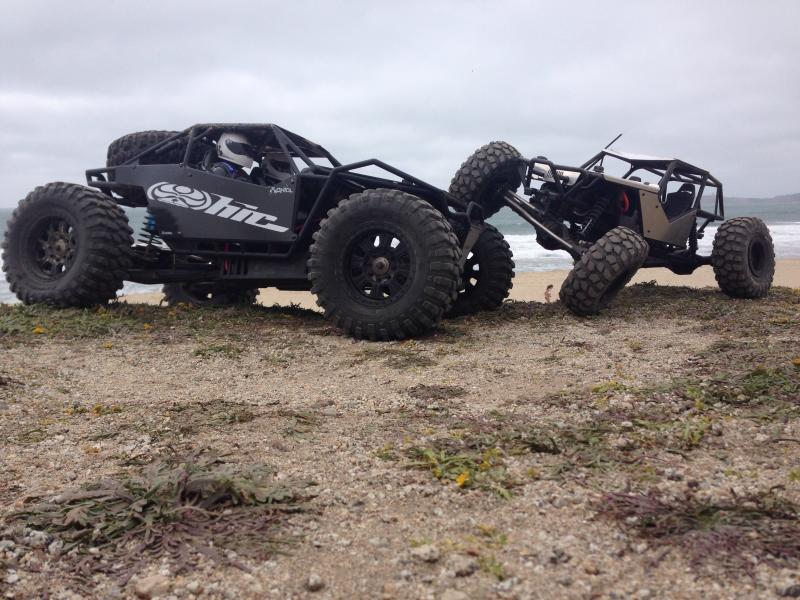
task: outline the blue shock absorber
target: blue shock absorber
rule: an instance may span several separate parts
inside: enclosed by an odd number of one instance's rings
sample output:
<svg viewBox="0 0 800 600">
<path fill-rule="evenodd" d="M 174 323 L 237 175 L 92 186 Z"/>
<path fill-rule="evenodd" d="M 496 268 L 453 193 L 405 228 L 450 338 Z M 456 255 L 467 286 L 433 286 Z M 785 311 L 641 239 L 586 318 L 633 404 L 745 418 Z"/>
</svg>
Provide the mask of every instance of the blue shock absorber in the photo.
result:
<svg viewBox="0 0 800 600">
<path fill-rule="evenodd" d="M 144 230 L 149 233 L 155 233 L 156 229 L 156 220 L 154 215 L 148 211 L 146 215 L 145 220 L 143 227 Z"/>
</svg>

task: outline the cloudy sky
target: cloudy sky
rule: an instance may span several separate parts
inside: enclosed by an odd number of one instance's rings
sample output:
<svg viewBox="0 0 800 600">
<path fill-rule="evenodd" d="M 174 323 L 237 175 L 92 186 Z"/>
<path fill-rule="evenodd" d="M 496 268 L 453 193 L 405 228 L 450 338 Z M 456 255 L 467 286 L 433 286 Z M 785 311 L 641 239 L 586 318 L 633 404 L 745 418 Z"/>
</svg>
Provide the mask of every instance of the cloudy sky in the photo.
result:
<svg viewBox="0 0 800 600">
<path fill-rule="evenodd" d="M 707 168 L 724 182 L 728 195 L 769 196 L 800 191 L 800 34 L 800 1 L 593 2 L 430 1 L 376 2 L 102 1 L 6 0 L 0 28 L 0 207 L 12 206 L 34 186 L 53 180 L 82 181 L 84 169 L 103 166 L 107 144 L 123 133 L 145 129 L 180 129 L 199 121 L 275 122 L 327 146 L 343 163 L 375 156 L 443 187 L 472 149 L 495 138 L 510 141 L 527 156 L 544 155 L 561 163 L 582 162 L 619 132 L 626 134 L 616 148 L 642 153 L 678 156 Z"/>
</svg>

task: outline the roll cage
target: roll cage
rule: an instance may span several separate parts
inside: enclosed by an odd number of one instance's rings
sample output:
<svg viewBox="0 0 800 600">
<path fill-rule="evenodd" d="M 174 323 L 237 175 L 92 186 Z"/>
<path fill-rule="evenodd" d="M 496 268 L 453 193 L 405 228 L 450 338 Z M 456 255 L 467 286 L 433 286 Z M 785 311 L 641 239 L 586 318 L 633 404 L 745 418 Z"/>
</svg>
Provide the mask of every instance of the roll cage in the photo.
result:
<svg viewBox="0 0 800 600">
<path fill-rule="evenodd" d="M 545 180 L 553 184 L 559 195 L 567 198 L 581 191 L 587 190 L 603 181 L 616 181 L 636 187 L 643 186 L 638 180 L 630 178 L 637 172 L 649 172 L 658 178 L 658 195 L 662 203 L 667 201 L 668 183 L 686 183 L 698 186 L 691 209 L 697 210 L 696 216 L 705 220 L 697 230 L 700 234 L 710 222 L 724 220 L 724 206 L 722 184 L 707 171 L 679 159 L 650 157 L 603 149 L 579 167 L 556 164 L 544 157 L 526 160 L 526 167 L 523 181 L 526 194 L 535 196 L 540 192 L 532 186 L 532 180 Z M 622 178 L 624 183 L 615 178 L 611 179 L 604 173 L 603 162 L 607 156 L 627 163 L 628 167 Z M 703 194 L 707 187 L 715 190 L 714 211 L 703 210 L 701 206 Z M 578 174 L 577 180 L 570 184 L 569 174 Z"/>
</svg>

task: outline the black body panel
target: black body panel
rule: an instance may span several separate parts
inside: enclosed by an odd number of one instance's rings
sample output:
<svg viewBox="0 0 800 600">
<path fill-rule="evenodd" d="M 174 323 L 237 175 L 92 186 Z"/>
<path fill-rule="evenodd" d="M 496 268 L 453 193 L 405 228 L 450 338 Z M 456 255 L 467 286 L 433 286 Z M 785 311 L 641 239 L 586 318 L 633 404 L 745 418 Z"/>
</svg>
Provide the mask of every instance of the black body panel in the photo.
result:
<svg viewBox="0 0 800 600">
<path fill-rule="evenodd" d="M 267 187 L 235 179 L 223 177 L 179 165 L 118 166 L 115 177 L 118 184 L 139 186 L 145 191 L 150 212 L 155 216 L 160 236 L 166 241 L 187 239 L 192 240 L 222 239 L 232 242 L 292 242 L 296 236 L 293 232 L 295 209 L 294 177 L 289 177 L 279 185 Z"/>
</svg>

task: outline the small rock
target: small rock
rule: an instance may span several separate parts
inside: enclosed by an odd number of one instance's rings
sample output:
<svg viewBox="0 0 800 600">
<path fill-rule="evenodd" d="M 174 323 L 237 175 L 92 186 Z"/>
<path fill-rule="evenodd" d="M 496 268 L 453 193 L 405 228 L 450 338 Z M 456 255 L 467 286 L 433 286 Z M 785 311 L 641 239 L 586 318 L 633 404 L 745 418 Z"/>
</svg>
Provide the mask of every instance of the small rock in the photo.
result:
<svg viewBox="0 0 800 600">
<path fill-rule="evenodd" d="M 305 586 L 308 591 L 315 592 L 320 590 L 325 587 L 325 583 L 323 579 L 319 575 L 315 573 L 311 573 L 308 577 L 306 581 Z"/>
<path fill-rule="evenodd" d="M 519 581 L 517 577 L 509 577 L 495 584 L 495 589 L 501 592 L 507 592 L 511 590 Z"/>
<path fill-rule="evenodd" d="M 613 440 L 612 445 L 613 448 L 620 451 L 626 451 L 634 449 L 635 445 L 633 441 L 626 437 L 621 436 Z"/>
<path fill-rule="evenodd" d="M 646 600 L 652 597 L 652 593 L 650 589 L 646 588 L 642 588 L 637 591 L 636 596 L 637 600 Z"/>
<path fill-rule="evenodd" d="M 160 596 L 166 594 L 169 590 L 171 586 L 170 580 L 162 575 L 158 574 L 138 579 L 134 585 L 134 592 L 137 597 L 147 599 L 151 598 L 154 596 Z"/>
<path fill-rule="evenodd" d="M 675 469 L 671 468 L 667 468 L 664 473 L 667 479 L 671 481 L 679 481 L 683 480 L 683 476 L 680 472 Z"/>
<path fill-rule="evenodd" d="M 634 426 L 632 422 L 625 420 L 627 421 L 623 421 L 619 424 L 622 429 L 626 429 L 628 430 L 633 429 Z"/>
<path fill-rule="evenodd" d="M 48 544 L 50 536 L 46 532 L 34 530 L 29 530 L 26 535 L 26 541 L 31 547 L 36 548 L 44 548 Z"/>
<path fill-rule="evenodd" d="M 448 569 L 454 572 L 457 577 L 466 577 L 472 575 L 478 568 L 478 563 L 473 557 L 459 554 L 449 557 L 448 562 Z"/>
<path fill-rule="evenodd" d="M 778 594 L 783 597 L 800 598 L 800 584 L 792 584 L 790 585 L 778 590 Z"/>
<path fill-rule="evenodd" d="M 381 548 L 386 547 L 387 544 L 385 540 L 379 537 L 369 538 L 368 543 L 372 546 L 377 548 Z"/>
<path fill-rule="evenodd" d="M 7 584 L 14 584 L 18 582 L 19 580 L 19 575 L 15 572 L 10 570 L 6 576 L 5 580 Z"/>
<path fill-rule="evenodd" d="M 202 591 L 202 585 L 197 580 L 192 580 L 186 584 L 185 589 L 189 592 L 196 595 Z"/>
<path fill-rule="evenodd" d="M 757 435 L 754 437 L 756 443 L 764 443 L 768 441 L 769 441 L 770 437 L 765 434 L 761 433 Z"/>
<path fill-rule="evenodd" d="M 411 556 L 422 561 L 432 563 L 438 561 L 440 557 L 440 552 L 436 546 L 430 544 L 426 544 L 411 549 Z"/>
<path fill-rule="evenodd" d="M 563 564 L 569 562 L 571 556 L 561 549 L 555 546 L 547 558 L 547 562 L 554 565 Z"/>
<path fill-rule="evenodd" d="M 595 563 L 591 561 L 584 561 L 583 565 L 583 569 L 586 574 L 593 575 L 597 575 L 601 573 L 600 567 Z"/>
<path fill-rule="evenodd" d="M 446 589 L 440 597 L 440 600 L 469 600 L 469 596 L 465 593 L 461 591 L 453 589 Z"/>
</svg>

